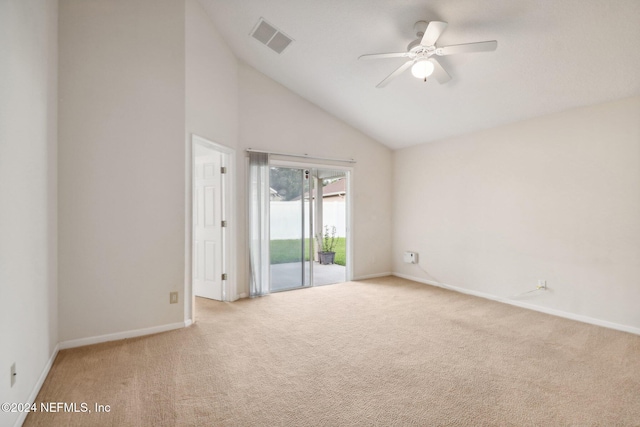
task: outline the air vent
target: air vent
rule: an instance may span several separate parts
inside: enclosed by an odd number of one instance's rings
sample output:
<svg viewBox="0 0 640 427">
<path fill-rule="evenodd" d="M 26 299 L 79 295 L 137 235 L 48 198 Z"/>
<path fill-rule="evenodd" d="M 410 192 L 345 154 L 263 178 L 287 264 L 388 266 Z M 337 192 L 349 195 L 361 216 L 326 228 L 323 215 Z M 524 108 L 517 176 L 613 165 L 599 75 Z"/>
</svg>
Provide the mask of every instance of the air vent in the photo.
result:
<svg viewBox="0 0 640 427">
<path fill-rule="evenodd" d="M 262 18 L 260 18 L 250 35 L 254 38 L 270 48 L 278 54 L 282 53 L 285 49 L 293 40 L 282 32 L 267 22 Z"/>
</svg>

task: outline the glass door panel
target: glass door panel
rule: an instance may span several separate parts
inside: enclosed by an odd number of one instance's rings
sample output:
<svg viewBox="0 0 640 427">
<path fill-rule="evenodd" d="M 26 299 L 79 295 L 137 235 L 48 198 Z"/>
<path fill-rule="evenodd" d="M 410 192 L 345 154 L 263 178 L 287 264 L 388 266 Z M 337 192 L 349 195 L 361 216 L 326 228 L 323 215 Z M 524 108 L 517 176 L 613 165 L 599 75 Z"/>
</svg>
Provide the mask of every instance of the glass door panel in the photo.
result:
<svg viewBox="0 0 640 427">
<path fill-rule="evenodd" d="M 311 267 L 309 262 L 310 208 L 310 186 L 309 171 L 304 169 L 281 167 L 270 167 L 270 237 L 271 291 L 289 290 L 311 285 Z"/>
<path fill-rule="evenodd" d="M 346 281 L 347 223 L 348 172 L 339 170 L 325 169 L 313 170 L 318 184 L 314 192 L 315 200 L 315 223 L 314 230 L 317 237 L 316 244 L 317 252 L 316 261 L 313 266 L 313 286 L 340 283 Z M 325 252 L 321 257 L 320 252 Z"/>
</svg>

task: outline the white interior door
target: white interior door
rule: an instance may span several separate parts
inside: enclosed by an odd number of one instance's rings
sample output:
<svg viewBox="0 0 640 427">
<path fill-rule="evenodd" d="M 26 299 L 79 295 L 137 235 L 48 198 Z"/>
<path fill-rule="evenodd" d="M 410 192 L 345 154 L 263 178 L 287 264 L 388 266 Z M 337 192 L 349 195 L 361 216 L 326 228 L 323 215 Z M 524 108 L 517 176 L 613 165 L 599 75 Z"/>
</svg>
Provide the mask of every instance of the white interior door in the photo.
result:
<svg viewBox="0 0 640 427">
<path fill-rule="evenodd" d="M 196 153 L 195 162 L 194 179 L 193 224 L 194 228 L 193 269 L 193 287 L 195 296 L 203 297 L 222 301 L 224 296 L 223 289 L 222 271 L 224 251 L 223 245 L 222 208 L 224 197 L 223 191 L 221 166 L 222 154 L 213 150 L 206 152 Z"/>
</svg>

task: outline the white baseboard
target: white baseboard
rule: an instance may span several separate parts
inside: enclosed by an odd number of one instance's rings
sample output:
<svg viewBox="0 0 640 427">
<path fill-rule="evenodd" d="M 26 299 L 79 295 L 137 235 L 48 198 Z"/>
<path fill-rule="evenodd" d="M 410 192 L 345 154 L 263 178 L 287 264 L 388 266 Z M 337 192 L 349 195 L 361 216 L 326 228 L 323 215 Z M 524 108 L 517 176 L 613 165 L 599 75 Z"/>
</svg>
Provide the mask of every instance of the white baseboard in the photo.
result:
<svg viewBox="0 0 640 427">
<path fill-rule="evenodd" d="M 394 274 L 390 272 L 382 272 L 384 273 L 379 273 L 367 275 L 357 276 L 359 277 L 355 277 L 351 280 L 357 281 L 358 280 L 363 280 L 376 278 L 390 276 Z"/>
<path fill-rule="evenodd" d="M 640 328 L 630 326 L 607 321 L 573 313 L 526 303 L 507 298 L 501 297 L 486 293 L 453 286 L 421 278 L 400 273 L 394 272 L 393 275 L 399 277 L 421 283 L 442 288 L 499 302 L 556 316 L 578 321 L 638 335 L 640 335 Z"/>
<path fill-rule="evenodd" d="M 30 405 L 34 403 L 40 390 L 50 371 L 56 358 L 59 351 L 59 345 L 56 345 L 47 363 L 43 369 L 28 398 L 27 402 L 22 403 L 29 403 Z M 14 427 L 19 427 L 23 424 L 26 419 L 28 412 L 24 411 L 20 412 L 19 416 L 16 420 Z"/>
<path fill-rule="evenodd" d="M 176 323 L 163 325 L 140 329 L 108 334 L 97 336 L 65 341 L 59 343 L 59 347 L 61 350 L 100 343 L 136 337 L 158 333 L 183 328 L 189 326 L 186 321 Z"/>
</svg>

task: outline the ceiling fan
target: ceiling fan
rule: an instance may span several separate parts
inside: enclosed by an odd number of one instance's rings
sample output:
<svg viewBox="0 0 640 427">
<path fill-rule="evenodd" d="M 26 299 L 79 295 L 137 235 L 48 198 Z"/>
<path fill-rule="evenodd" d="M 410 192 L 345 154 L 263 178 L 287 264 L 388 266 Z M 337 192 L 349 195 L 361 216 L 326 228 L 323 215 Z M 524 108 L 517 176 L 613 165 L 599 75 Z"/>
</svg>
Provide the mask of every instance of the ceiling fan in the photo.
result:
<svg viewBox="0 0 640 427">
<path fill-rule="evenodd" d="M 360 60 L 395 58 L 408 58 L 408 60 L 389 75 L 375 87 L 380 88 L 384 87 L 393 79 L 409 68 L 411 68 L 412 74 L 417 78 L 426 80 L 431 74 L 441 84 L 445 83 L 452 78 L 438 61 L 437 56 L 444 56 L 462 53 L 484 52 L 496 50 L 498 44 L 496 40 L 437 47 L 435 43 L 447 27 L 448 23 L 439 21 L 419 21 L 413 26 L 418 38 L 409 44 L 406 52 L 371 54 L 366 54 L 359 57 Z"/>
</svg>

